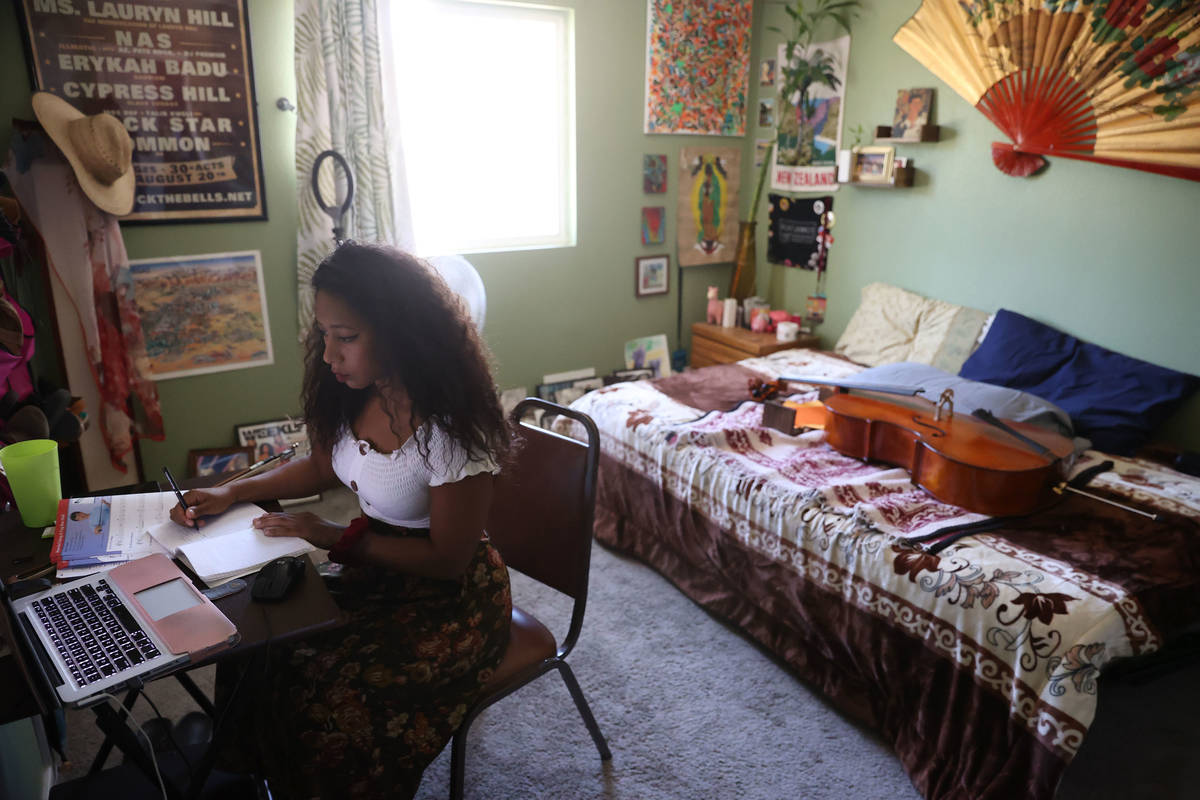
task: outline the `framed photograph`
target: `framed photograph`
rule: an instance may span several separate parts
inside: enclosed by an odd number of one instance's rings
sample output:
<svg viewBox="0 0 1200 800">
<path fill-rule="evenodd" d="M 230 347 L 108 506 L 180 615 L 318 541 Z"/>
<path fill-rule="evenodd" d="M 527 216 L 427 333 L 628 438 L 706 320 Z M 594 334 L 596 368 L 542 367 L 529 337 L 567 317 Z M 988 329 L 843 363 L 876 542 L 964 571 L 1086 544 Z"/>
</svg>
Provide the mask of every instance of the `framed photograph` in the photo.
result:
<svg viewBox="0 0 1200 800">
<path fill-rule="evenodd" d="M 273 357 L 260 251 L 245 251 L 202 255 L 133 260 L 128 262 L 152 379 L 159 380 L 273 364 Z"/>
<path fill-rule="evenodd" d="M 669 255 L 664 254 L 652 256 L 641 257 L 635 258 L 635 296 L 640 297 L 666 294 L 668 290 L 669 278 Z"/>
<path fill-rule="evenodd" d="M 851 170 L 851 181 L 861 183 L 890 183 L 892 179 L 895 151 L 894 147 L 884 146 L 860 147 L 854 151 Z"/>
<path fill-rule="evenodd" d="M 195 477 L 233 473 L 247 469 L 253 462 L 253 448 L 246 446 L 215 448 L 190 450 L 188 460 L 188 477 Z"/>
<path fill-rule="evenodd" d="M 308 453 L 308 439 L 304 421 L 290 418 L 238 426 L 234 430 L 238 446 L 251 447 L 256 461 L 275 455 L 294 444 L 297 446 L 297 455 L 302 456 Z"/>
<path fill-rule="evenodd" d="M 132 161 L 136 184 L 134 208 L 120 223 L 161 223 L 263 220 L 267 218 L 246 0 L 159 0 L 151 5 L 120 5 L 110 3 L 15 0 L 34 88 L 62 97 L 85 116 L 108 111 L 126 124 L 133 141 Z"/>
</svg>

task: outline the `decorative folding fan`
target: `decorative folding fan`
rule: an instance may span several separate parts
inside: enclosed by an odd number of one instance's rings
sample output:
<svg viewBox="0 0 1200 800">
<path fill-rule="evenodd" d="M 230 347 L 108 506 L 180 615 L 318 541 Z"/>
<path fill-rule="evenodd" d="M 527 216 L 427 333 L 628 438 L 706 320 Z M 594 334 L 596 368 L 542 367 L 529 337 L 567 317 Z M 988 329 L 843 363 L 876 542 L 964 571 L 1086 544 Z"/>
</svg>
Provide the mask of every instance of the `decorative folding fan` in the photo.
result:
<svg viewBox="0 0 1200 800">
<path fill-rule="evenodd" d="M 1044 165 L 1046 155 L 1076 158 L 1200 181 L 1200 0 L 925 0 L 915 14 L 894 36 L 894 41 L 993 121 L 1013 142 L 992 144 L 993 163 L 1006 174 L 1025 177 Z"/>
</svg>

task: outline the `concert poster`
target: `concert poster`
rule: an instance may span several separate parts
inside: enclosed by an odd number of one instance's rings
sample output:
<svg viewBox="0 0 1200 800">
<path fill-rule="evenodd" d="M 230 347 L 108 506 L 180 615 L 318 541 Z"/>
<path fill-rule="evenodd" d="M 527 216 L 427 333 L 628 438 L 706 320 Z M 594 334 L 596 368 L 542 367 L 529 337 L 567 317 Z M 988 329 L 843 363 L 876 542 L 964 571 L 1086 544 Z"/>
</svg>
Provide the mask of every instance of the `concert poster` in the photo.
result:
<svg viewBox="0 0 1200 800">
<path fill-rule="evenodd" d="M 121 222 L 168 222 L 267 219 L 250 48 L 246 0 L 158 0 L 153 3 L 103 2 L 99 0 L 17 0 L 34 88 L 59 96 L 87 116 L 106 110 L 122 121 L 132 138 L 136 185 L 134 209 Z"/>
</svg>

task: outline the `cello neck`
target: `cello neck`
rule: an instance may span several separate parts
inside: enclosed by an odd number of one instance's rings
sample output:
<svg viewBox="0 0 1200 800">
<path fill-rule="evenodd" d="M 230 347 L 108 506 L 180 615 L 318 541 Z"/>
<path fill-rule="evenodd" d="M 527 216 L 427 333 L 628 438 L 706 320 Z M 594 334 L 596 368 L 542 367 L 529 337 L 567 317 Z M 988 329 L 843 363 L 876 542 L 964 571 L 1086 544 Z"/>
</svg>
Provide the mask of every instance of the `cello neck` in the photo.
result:
<svg viewBox="0 0 1200 800">
<path fill-rule="evenodd" d="M 924 391 L 921 387 L 898 384 L 885 384 L 863 383 L 847 380 L 800 376 L 798 377 L 781 377 L 777 380 L 788 382 L 833 386 L 843 392 L 852 390 L 911 396 L 919 395 Z"/>
</svg>

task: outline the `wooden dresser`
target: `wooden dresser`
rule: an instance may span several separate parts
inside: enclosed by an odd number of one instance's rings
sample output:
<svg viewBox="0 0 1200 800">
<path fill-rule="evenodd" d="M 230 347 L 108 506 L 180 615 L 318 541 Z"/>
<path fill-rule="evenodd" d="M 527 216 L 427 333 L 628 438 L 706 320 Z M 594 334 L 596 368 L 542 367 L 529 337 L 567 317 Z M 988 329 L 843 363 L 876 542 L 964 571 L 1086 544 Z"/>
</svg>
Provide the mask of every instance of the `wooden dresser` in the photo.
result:
<svg viewBox="0 0 1200 800">
<path fill-rule="evenodd" d="M 725 328 L 719 325 L 697 322 L 692 325 L 690 364 L 693 368 L 733 362 L 746 358 L 762 356 L 785 349 L 818 346 L 819 337 L 814 334 L 800 334 L 794 342 L 778 342 L 774 333 L 760 333 L 741 328 Z"/>
</svg>

